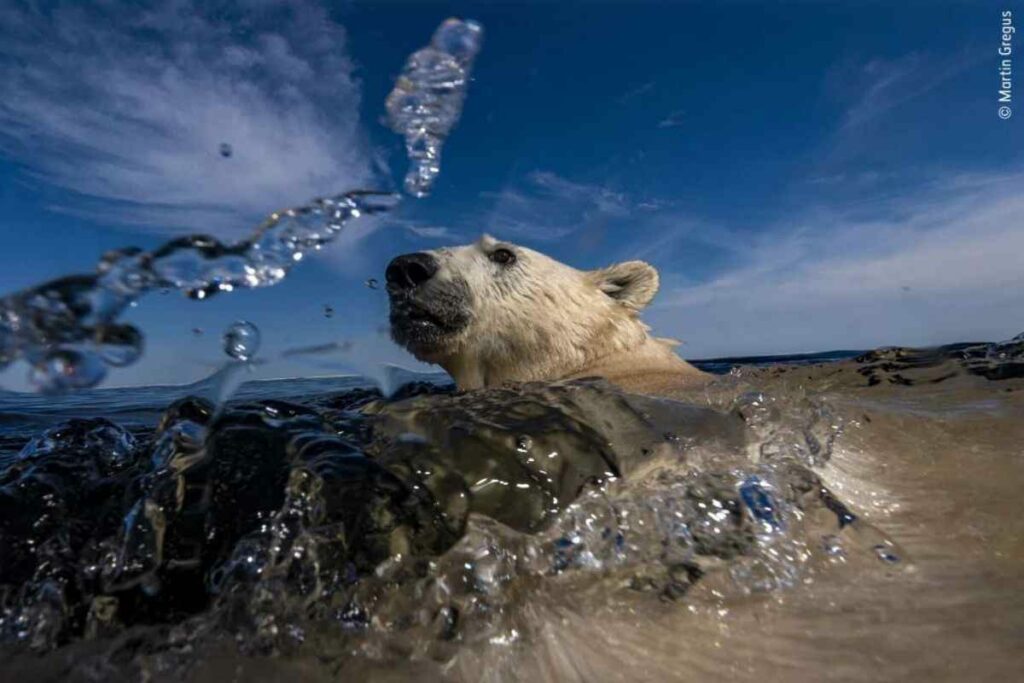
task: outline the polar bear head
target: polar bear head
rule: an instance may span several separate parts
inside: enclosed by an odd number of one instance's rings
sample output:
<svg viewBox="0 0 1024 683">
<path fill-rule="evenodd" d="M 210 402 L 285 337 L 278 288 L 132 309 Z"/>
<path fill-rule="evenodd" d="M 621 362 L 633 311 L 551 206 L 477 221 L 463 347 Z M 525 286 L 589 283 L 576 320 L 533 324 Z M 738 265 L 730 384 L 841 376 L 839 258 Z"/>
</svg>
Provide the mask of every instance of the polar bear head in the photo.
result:
<svg viewBox="0 0 1024 683">
<path fill-rule="evenodd" d="M 648 329 L 636 316 L 652 299 L 658 288 L 658 271 L 644 262 L 630 261 L 591 271 L 578 270 L 530 249 L 485 235 L 473 244 L 401 255 L 391 261 L 386 272 L 392 338 L 422 361 L 440 365 L 453 376 L 462 390 L 506 382 L 560 379 L 583 371 L 601 358 L 635 348 L 649 340 Z"/>
</svg>

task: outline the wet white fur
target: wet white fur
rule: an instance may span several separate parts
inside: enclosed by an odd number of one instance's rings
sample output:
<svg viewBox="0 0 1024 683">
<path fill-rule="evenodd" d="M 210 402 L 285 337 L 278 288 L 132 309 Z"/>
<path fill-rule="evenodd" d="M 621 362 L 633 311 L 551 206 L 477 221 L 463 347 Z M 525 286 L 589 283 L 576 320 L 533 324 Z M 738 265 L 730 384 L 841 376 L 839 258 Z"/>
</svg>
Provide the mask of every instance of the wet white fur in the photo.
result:
<svg viewBox="0 0 1024 683">
<path fill-rule="evenodd" d="M 657 270 L 642 261 L 631 261 L 592 271 L 580 271 L 533 250 L 484 236 L 474 244 L 429 251 L 439 261 L 438 284 L 457 278 L 465 279 L 473 296 L 470 325 L 441 350 L 419 358 L 442 366 L 463 390 L 515 381 L 551 380 L 587 376 L 604 376 L 618 384 L 640 391 L 657 379 L 701 376 L 699 372 L 673 353 L 674 341 L 650 337 L 649 328 L 638 319 L 638 312 L 648 305 L 658 290 Z M 500 247 L 514 251 L 517 262 L 508 268 L 492 261 L 489 256 Z"/>
</svg>

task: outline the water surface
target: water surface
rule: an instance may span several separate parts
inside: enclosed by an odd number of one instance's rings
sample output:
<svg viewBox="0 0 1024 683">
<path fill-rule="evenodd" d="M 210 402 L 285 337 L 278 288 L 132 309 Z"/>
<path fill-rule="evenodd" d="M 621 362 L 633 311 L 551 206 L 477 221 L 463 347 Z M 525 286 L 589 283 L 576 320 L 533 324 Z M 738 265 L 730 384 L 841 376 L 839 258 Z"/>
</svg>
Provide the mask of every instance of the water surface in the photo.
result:
<svg viewBox="0 0 1024 683">
<path fill-rule="evenodd" d="M 57 402 L 28 396 L 3 395 L 3 625 L 8 676 L 39 680 L 240 680 L 327 679 L 563 680 L 1014 680 L 1024 674 L 1024 524 L 1015 510 L 1024 474 L 1024 356 L 1020 339 L 1002 344 L 966 344 L 929 350 L 885 349 L 824 363 L 813 357 L 763 363 L 715 362 L 716 380 L 667 400 L 624 395 L 598 380 L 455 394 L 439 377 L 406 386 L 388 401 L 354 377 L 245 384 L 226 407 L 188 398 L 196 387 L 96 390 Z M 72 416 L 110 420 L 66 423 Z"/>
</svg>

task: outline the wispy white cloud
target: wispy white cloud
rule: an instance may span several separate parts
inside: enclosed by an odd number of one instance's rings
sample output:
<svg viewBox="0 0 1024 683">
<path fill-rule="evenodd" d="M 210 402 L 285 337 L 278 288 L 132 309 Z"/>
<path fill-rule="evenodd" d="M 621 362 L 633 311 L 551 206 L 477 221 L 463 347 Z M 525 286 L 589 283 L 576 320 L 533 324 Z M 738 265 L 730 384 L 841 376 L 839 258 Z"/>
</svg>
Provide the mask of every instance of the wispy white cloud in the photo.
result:
<svg viewBox="0 0 1024 683">
<path fill-rule="evenodd" d="M 657 210 L 637 216 L 637 221 L 632 227 L 634 232 L 643 238 L 634 240 L 616 256 L 616 260 L 634 259 L 647 260 L 661 260 L 681 249 L 699 248 L 706 251 L 728 252 L 732 253 L 742 251 L 745 237 L 726 225 L 722 225 L 689 213 L 673 205 L 665 205 Z M 686 277 L 686 273 L 680 273 L 681 277 Z"/>
<path fill-rule="evenodd" d="M 716 260 L 743 248 L 743 236 L 728 226 L 695 214 L 680 201 L 647 195 L 634 195 L 604 185 L 570 180 L 549 171 L 534 171 L 526 176 L 525 181 L 508 187 L 499 192 L 485 192 L 482 197 L 494 200 L 494 208 L 480 216 L 468 216 L 464 223 L 466 236 L 486 231 L 502 238 L 547 243 L 561 242 L 589 252 L 600 243 L 604 252 L 600 259 L 609 263 L 623 260 L 640 259 L 662 264 L 675 263 L 675 268 L 663 272 L 665 282 L 694 281 L 693 273 L 680 273 L 677 261 L 690 262 L 693 252 L 714 253 Z"/>
<path fill-rule="evenodd" d="M 616 103 L 623 104 L 644 96 L 654 90 L 655 86 L 654 81 L 648 81 L 627 91 L 621 95 L 616 99 Z"/>
<path fill-rule="evenodd" d="M 679 127 L 685 124 L 685 110 L 677 110 L 671 112 L 664 118 L 658 122 L 657 127 L 661 129 Z"/>
<path fill-rule="evenodd" d="M 684 273 L 667 272 L 666 286 L 647 316 L 657 332 L 685 340 L 684 354 L 694 357 L 811 351 L 833 348 L 866 348 L 886 344 L 935 344 L 962 340 L 1006 338 L 1024 330 L 1024 200 L 1024 170 L 969 172 L 937 168 L 907 159 L 882 165 L 863 155 L 880 125 L 906 119 L 914 100 L 922 100 L 985 57 L 968 51 L 946 56 L 915 54 L 896 59 L 845 63 L 830 71 L 830 93 L 846 104 L 834 133 L 825 139 L 805 182 L 796 184 L 786 202 L 799 207 L 787 217 L 741 233 L 698 219 L 678 220 L 670 211 L 658 214 L 664 225 L 637 253 L 654 255 L 668 253 L 679 240 L 709 239 L 722 257 L 713 274 L 695 282 Z"/>
<path fill-rule="evenodd" d="M 507 187 L 499 192 L 484 192 L 482 198 L 493 200 L 493 207 L 483 222 L 486 230 L 510 239 L 526 238 L 541 241 L 557 240 L 578 231 L 598 228 L 610 222 L 629 216 L 634 206 L 628 196 L 604 186 L 571 181 L 548 171 L 535 171 L 527 175 L 527 183 L 517 187 Z"/>
<path fill-rule="evenodd" d="M 388 217 L 382 220 L 382 225 L 386 228 L 399 228 L 414 236 L 432 240 L 442 239 L 449 240 L 457 240 L 464 239 L 460 234 L 452 230 L 446 226 L 431 224 L 427 224 L 414 219 L 395 217 Z"/>
<path fill-rule="evenodd" d="M 254 1 L 212 6 L 184 0 L 151 4 L 66 2 L 46 7 L 6 4 L 0 11 L 0 152 L 20 162 L 29 174 L 71 192 L 54 207 L 112 221 L 157 229 L 224 232 L 251 227 L 246 222 L 268 211 L 302 201 L 319 194 L 363 186 L 370 181 L 375 161 L 359 125 L 360 86 L 347 51 L 347 33 L 322 7 L 302 0 L 284 3 Z M 231 156 L 220 155 L 221 143 L 231 144 Z"/>
<path fill-rule="evenodd" d="M 661 331 L 688 339 L 690 356 L 783 352 L 871 346 L 889 343 L 923 344 L 1010 336 L 1024 329 L 1024 196 L 1018 191 L 1024 181 L 1024 171 L 991 176 L 950 174 L 913 193 L 872 207 L 870 211 L 812 208 L 783 225 L 768 226 L 760 239 L 747 243 L 742 264 L 700 284 L 662 293 L 651 316 Z"/>
<path fill-rule="evenodd" d="M 418 236 L 430 239 L 458 239 L 461 237 L 456 233 L 452 232 L 449 228 L 442 226 L 408 225 L 404 227 L 410 232 Z"/>
<path fill-rule="evenodd" d="M 927 93 L 979 62 L 982 55 L 963 52 L 953 55 L 941 56 L 919 53 L 913 53 L 894 59 L 875 58 L 864 62 L 850 62 L 839 65 L 831 70 L 829 76 L 833 93 L 849 102 L 840 128 L 845 129 L 860 126 L 877 118 L 885 113 Z"/>
</svg>

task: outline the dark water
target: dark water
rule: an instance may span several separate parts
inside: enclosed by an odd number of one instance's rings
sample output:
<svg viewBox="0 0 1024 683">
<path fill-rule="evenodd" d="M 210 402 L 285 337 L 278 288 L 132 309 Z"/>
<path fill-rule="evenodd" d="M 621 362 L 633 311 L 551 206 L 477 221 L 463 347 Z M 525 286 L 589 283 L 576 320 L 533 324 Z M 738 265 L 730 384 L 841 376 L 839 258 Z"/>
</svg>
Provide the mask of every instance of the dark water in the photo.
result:
<svg viewBox="0 0 1024 683">
<path fill-rule="evenodd" d="M 82 416 L 105 417 L 131 429 L 152 426 L 170 403 L 186 396 L 201 396 L 213 400 L 221 386 L 217 377 L 191 385 L 130 387 L 106 389 L 88 389 L 57 396 L 0 390 L 0 438 L 16 440 L 32 436 L 39 427 L 56 423 L 63 419 Z M 354 376 L 284 379 L 243 382 L 231 395 L 231 402 L 241 402 L 265 399 L 302 400 L 310 397 L 359 389 L 369 389 L 374 385 L 368 380 Z M 723 358 L 692 361 L 694 365 L 709 373 L 724 374 L 737 367 L 774 365 L 783 366 L 813 364 L 854 357 L 864 351 L 832 351 L 816 354 Z M 444 385 L 451 382 L 445 373 L 428 374 L 406 373 L 398 382 L 415 380 Z"/>
<path fill-rule="evenodd" d="M 736 368 L 751 367 L 812 365 L 853 358 L 864 353 L 864 350 L 835 350 L 831 351 L 812 353 L 784 355 L 729 357 L 694 360 L 689 362 L 703 371 L 716 374 L 725 374 Z"/>
<path fill-rule="evenodd" d="M 1011 645 L 1022 632 L 1024 536 L 1009 495 L 1024 479 L 1016 453 L 1023 435 L 1024 341 L 701 362 L 718 379 L 668 400 L 625 394 L 600 381 L 526 385 L 457 394 L 441 375 L 397 378 L 401 388 L 388 398 L 356 377 L 243 383 L 223 404 L 232 370 L 193 386 L 92 390 L 58 398 L 0 394 L 0 628 L 6 678 L 32 680 L 333 680 L 346 675 L 376 679 L 531 680 L 695 680 L 718 675 L 738 680 L 957 680 L 967 673 L 1013 679 L 1021 664 Z M 963 654 L 982 647 L 988 656 L 973 664 Z"/>
<path fill-rule="evenodd" d="M 213 402 L 231 385 L 230 378 L 226 382 L 223 373 L 191 385 L 130 387 L 82 390 L 58 396 L 0 390 L 0 439 L 7 439 L 12 443 L 35 434 L 40 427 L 54 424 L 72 417 L 104 417 L 131 429 L 153 427 L 166 407 L 176 400 L 189 396 L 203 397 Z M 230 392 L 230 403 L 269 399 L 300 401 L 311 397 L 360 389 L 369 389 L 374 385 L 367 379 L 353 376 L 282 379 L 243 382 Z M 408 372 L 399 377 L 398 382 L 416 380 L 441 384 L 450 383 L 445 374 L 421 374 Z"/>
</svg>

